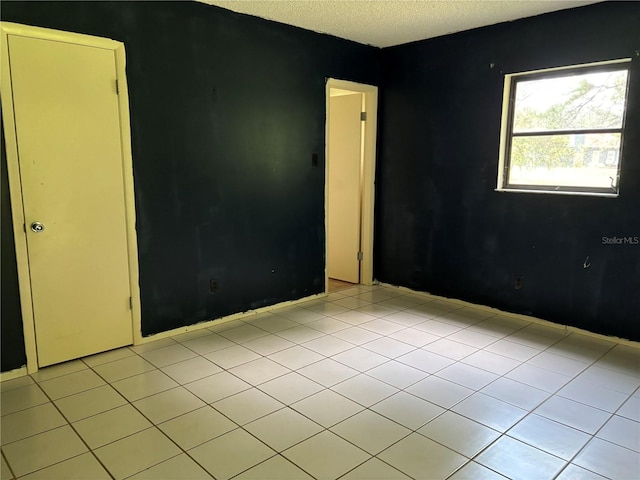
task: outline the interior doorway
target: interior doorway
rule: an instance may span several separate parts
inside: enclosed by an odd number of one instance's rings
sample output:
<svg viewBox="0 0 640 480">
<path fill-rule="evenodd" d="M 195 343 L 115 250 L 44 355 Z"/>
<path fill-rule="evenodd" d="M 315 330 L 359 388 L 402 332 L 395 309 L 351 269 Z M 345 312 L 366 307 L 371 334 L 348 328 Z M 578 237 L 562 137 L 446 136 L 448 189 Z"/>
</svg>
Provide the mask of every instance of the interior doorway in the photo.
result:
<svg viewBox="0 0 640 480">
<path fill-rule="evenodd" d="M 327 122 L 325 211 L 326 221 L 326 262 L 325 266 L 327 291 L 332 291 L 341 285 L 335 281 L 369 285 L 373 283 L 373 225 L 377 106 L 377 87 L 363 84 L 333 79 L 328 79 L 326 88 Z"/>
</svg>

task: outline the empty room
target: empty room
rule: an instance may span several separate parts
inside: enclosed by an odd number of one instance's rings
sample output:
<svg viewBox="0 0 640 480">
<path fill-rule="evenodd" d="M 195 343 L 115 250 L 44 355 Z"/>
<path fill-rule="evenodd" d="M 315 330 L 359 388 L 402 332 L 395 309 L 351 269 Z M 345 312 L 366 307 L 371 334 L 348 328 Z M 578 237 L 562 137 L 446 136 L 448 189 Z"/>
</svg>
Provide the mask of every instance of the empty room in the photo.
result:
<svg viewBox="0 0 640 480">
<path fill-rule="evenodd" d="M 1 229 L 0 435 L 2 480 L 421 479 L 632 480 L 640 476 L 640 4 L 632 1 L 402 0 L 3 1 L 0 7 Z"/>
</svg>

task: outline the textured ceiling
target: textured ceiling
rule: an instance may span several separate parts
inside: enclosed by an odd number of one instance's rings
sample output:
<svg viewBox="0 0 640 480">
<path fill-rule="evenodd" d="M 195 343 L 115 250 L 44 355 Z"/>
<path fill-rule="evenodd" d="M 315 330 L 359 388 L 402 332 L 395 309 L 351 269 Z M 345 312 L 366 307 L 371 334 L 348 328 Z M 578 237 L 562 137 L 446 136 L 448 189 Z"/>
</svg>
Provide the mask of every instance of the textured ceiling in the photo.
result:
<svg viewBox="0 0 640 480">
<path fill-rule="evenodd" d="M 443 35 L 460 31 L 598 2 L 583 0 L 377 0 L 197 0 L 206 3 L 215 5 L 237 12 L 252 15 L 378 47 L 386 47 Z"/>
</svg>

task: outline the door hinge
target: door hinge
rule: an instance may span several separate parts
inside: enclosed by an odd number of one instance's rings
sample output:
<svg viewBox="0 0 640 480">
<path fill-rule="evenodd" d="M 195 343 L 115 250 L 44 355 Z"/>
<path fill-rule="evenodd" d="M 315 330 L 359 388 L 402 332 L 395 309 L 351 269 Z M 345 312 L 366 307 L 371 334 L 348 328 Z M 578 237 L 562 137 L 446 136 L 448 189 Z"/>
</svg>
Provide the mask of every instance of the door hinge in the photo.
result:
<svg viewBox="0 0 640 480">
<path fill-rule="evenodd" d="M 363 259 L 363 252 L 361 251 L 357 253 L 357 260 L 362 261 Z"/>
<path fill-rule="evenodd" d="M 360 120 L 362 121 L 366 121 L 367 119 L 367 112 L 361 112 L 360 116 Z"/>
<path fill-rule="evenodd" d="M 23 224 L 23 230 L 25 234 L 27 232 L 26 225 L 27 224 Z"/>
<path fill-rule="evenodd" d="M 131 297 L 129 297 L 129 304 L 130 310 L 133 310 L 133 298 Z"/>
<path fill-rule="evenodd" d="M 119 83 L 118 79 L 115 79 L 115 86 L 116 94 L 119 95 L 120 91 L 119 87 Z"/>
</svg>

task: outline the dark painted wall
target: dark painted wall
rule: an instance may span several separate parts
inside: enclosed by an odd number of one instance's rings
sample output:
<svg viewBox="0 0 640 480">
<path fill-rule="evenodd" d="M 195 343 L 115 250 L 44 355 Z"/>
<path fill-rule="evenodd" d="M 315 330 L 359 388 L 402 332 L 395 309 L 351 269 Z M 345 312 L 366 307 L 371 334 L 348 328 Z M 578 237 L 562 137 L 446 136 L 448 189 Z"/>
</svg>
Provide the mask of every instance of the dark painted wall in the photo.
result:
<svg viewBox="0 0 640 480">
<path fill-rule="evenodd" d="M 12 231 L 12 218 L 8 180 L 4 134 L 1 134 L 0 145 L 0 208 L 1 248 L 2 256 L 0 264 L 0 328 L 0 371 L 7 371 L 18 368 L 26 364 L 26 358 L 22 325 L 14 239 Z M 0 114 L 0 132 L 3 132 L 2 120 Z"/>
<path fill-rule="evenodd" d="M 323 292 L 324 288 L 324 180 L 325 80 L 327 76 L 377 85 L 379 76 L 378 49 L 193 2 L 2 2 L 2 20 L 111 38 L 125 42 L 130 103 L 143 328 L 146 335 L 234 313 Z M 17 330 L 19 312 L 12 312 L 10 329 Z M 218 292 L 210 294 L 210 278 L 217 280 Z M 311 157 L 316 152 L 321 160 L 318 167 L 312 167 Z M 5 345 L 3 314 L 3 354 Z"/>
<path fill-rule="evenodd" d="M 383 80 L 377 186 L 376 249 L 375 264 L 376 278 L 385 282 L 488 305 L 598 332 L 640 340 L 640 245 L 603 245 L 602 236 L 640 236 L 640 6 L 638 2 L 604 3 L 498 25 L 382 50 Z M 633 57 L 623 152 L 619 199 L 495 192 L 497 172 L 504 74 L 529 70 L 629 57 Z M 513 275 L 524 275 L 524 288 L 513 290 Z M 591 268 L 582 268 L 588 255 Z"/>
</svg>

